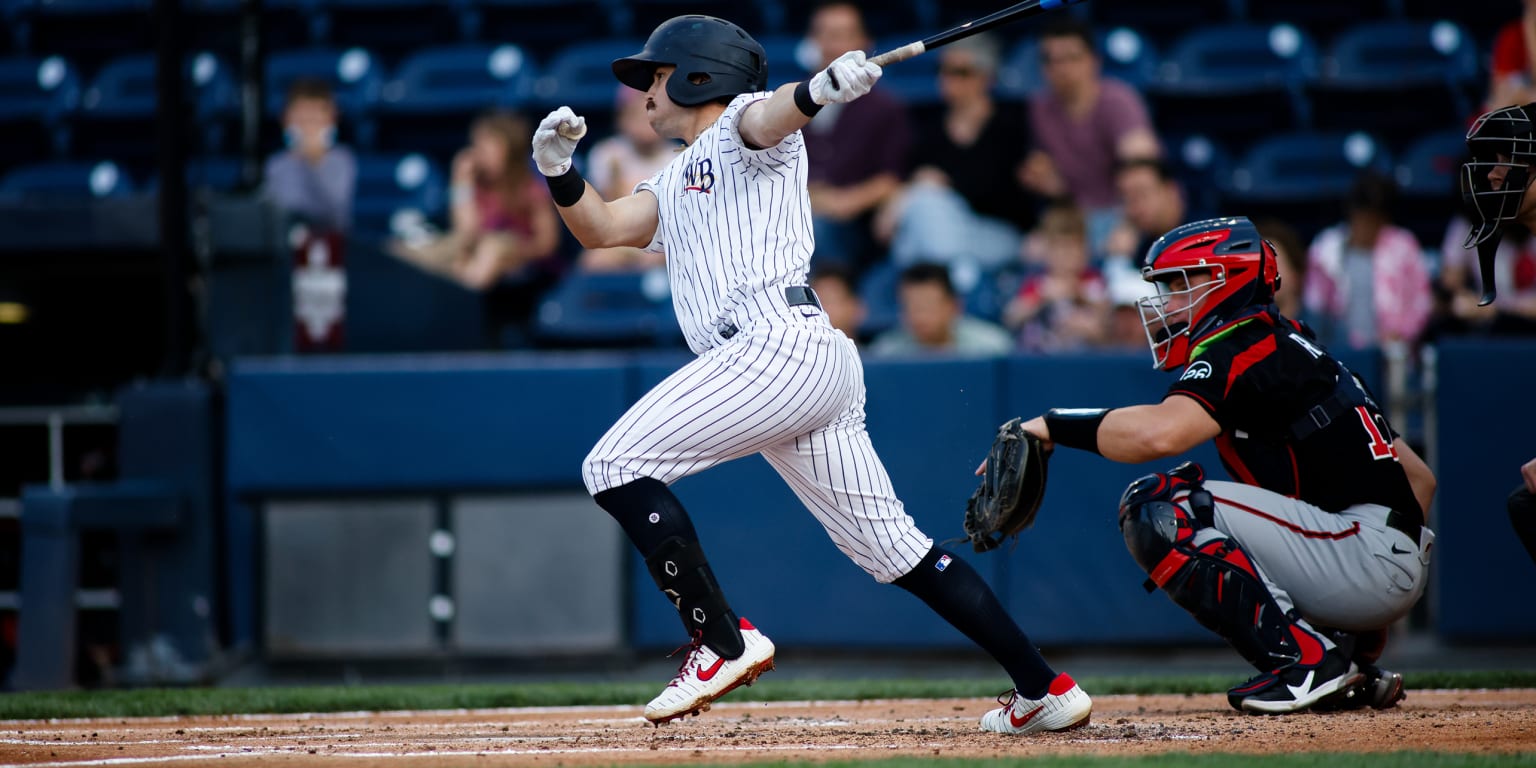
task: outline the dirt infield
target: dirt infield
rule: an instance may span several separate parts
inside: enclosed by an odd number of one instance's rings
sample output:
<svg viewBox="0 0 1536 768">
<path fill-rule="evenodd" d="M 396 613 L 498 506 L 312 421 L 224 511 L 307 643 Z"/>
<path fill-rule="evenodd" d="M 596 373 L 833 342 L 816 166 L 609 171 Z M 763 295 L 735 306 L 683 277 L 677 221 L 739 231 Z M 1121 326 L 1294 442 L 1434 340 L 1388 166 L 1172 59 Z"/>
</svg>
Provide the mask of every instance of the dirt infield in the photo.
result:
<svg viewBox="0 0 1536 768">
<path fill-rule="evenodd" d="M 703 715 L 654 729 L 641 718 L 638 707 L 599 707 L 90 720 L 0 722 L 0 764 L 61 766 L 178 764 L 217 760 L 220 766 L 347 764 L 433 766 L 473 764 L 477 766 L 731 763 L 770 759 L 851 760 L 893 756 L 1010 757 L 1039 754 L 1133 755 L 1176 751 L 1266 753 L 1280 751 L 1379 752 L 1414 749 L 1473 753 L 1536 753 L 1536 689 L 1485 691 L 1411 691 L 1408 700 L 1395 710 L 1272 717 L 1238 714 L 1219 696 L 1096 696 L 1092 724 L 1073 732 L 1018 738 L 977 732 L 978 717 L 993 704 L 983 700 L 895 700 L 855 702 L 722 703 Z"/>
</svg>

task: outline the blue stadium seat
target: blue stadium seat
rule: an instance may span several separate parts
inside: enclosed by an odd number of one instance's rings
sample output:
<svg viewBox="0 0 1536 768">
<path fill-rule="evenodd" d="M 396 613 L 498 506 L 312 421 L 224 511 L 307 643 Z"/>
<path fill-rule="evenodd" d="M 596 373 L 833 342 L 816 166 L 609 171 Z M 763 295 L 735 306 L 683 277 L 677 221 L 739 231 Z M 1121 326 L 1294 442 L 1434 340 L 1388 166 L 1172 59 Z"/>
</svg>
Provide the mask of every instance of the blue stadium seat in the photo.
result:
<svg viewBox="0 0 1536 768">
<path fill-rule="evenodd" d="M 801 51 L 807 45 L 806 38 L 800 35 L 774 34 L 755 37 L 764 47 L 769 69 L 768 83 L 771 89 L 788 82 L 804 80 L 811 74 L 800 61 Z M 809 52 L 811 58 L 815 58 L 814 49 Z"/>
<path fill-rule="evenodd" d="M 335 95 L 338 108 L 344 118 L 357 120 L 366 116 L 378 100 L 385 80 L 383 68 L 376 55 L 366 49 L 310 48 L 271 52 L 266 59 L 264 72 L 265 104 L 269 115 L 280 115 L 284 107 L 288 89 L 294 80 L 304 78 L 324 80 L 330 84 Z"/>
<path fill-rule="evenodd" d="M 446 208 L 446 181 L 442 170 L 426 156 L 418 153 L 403 154 L 363 154 L 358 157 L 358 176 L 354 199 L 353 230 L 361 237 L 384 237 L 392 232 L 392 219 L 403 211 L 414 211 L 429 220 L 440 220 Z"/>
<path fill-rule="evenodd" d="M 1397 16 L 1401 0 L 1351 0 L 1344 2 L 1337 0 L 1238 0 L 1244 7 L 1245 18 L 1261 22 L 1288 22 L 1319 31 L 1354 23 L 1358 20 L 1387 18 Z M 1435 0 L 1440 4 L 1444 5 L 1444 0 Z"/>
<path fill-rule="evenodd" d="M 1458 209 L 1460 198 L 1460 167 L 1466 156 L 1465 132 L 1459 129 L 1448 129 L 1429 133 L 1414 140 L 1398 156 L 1393 173 L 1400 192 L 1397 207 L 1397 220 L 1410 229 L 1427 245 L 1436 246 L 1444 234 L 1449 216 Z"/>
<path fill-rule="evenodd" d="M 1491 42 L 1497 30 L 1506 23 L 1520 17 L 1520 4 L 1511 0 L 1492 2 L 1480 0 L 1448 4 L 1445 0 L 1390 0 L 1400 7 L 1397 16 L 1413 19 L 1431 19 L 1452 18 L 1467 28 L 1475 39 Z"/>
<path fill-rule="evenodd" d="M 1229 175 L 1233 161 L 1229 149 L 1202 133 L 1184 136 L 1163 136 L 1169 166 L 1184 191 L 1189 219 L 1209 218 L 1220 214 L 1220 186 Z"/>
<path fill-rule="evenodd" d="M 86 71 L 93 71 L 104 62 L 116 57 L 153 49 L 155 42 L 153 0 L 47 0 L 36 4 L 30 14 L 30 45 L 32 50 L 56 53 L 67 57 Z"/>
<path fill-rule="evenodd" d="M 1473 96 L 1486 86 L 1481 70 L 1482 55 L 1467 29 L 1451 21 L 1403 20 L 1380 20 L 1360 23 L 1342 30 L 1322 57 L 1320 78 L 1308 87 L 1316 128 L 1323 130 L 1365 130 L 1379 133 L 1390 141 L 1417 135 L 1437 127 L 1456 124 L 1477 107 Z"/>
<path fill-rule="evenodd" d="M 1156 81 L 1147 85 L 1146 94 L 1158 131 L 1171 134 L 1206 133 L 1225 140 L 1242 140 L 1278 130 L 1302 129 L 1310 125 L 1310 114 L 1301 88 L 1316 77 L 1319 57 L 1316 43 L 1305 31 L 1288 24 L 1268 25 L 1233 23 L 1199 27 L 1178 38 L 1166 51 Z"/>
<path fill-rule="evenodd" d="M 669 19 L 680 15 L 702 13 L 713 15 L 728 19 L 754 36 L 768 31 L 769 21 L 760 5 L 753 2 L 740 2 L 732 4 L 727 8 L 712 9 L 696 0 L 625 0 L 609 6 L 614 32 L 619 35 L 646 37 L 656 26 Z"/>
<path fill-rule="evenodd" d="M 296 48 L 312 45 L 321 38 L 320 15 L 315 7 L 317 0 L 263 0 L 260 19 L 263 45 L 268 51 Z M 182 0 L 190 28 L 189 39 L 210 50 L 226 52 L 231 56 L 241 45 L 243 0 Z"/>
<path fill-rule="evenodd" d="M 1097 49 L 1100 55 L 1101 71 L 1106 75 L 1124 81 L 1141 91 L 1157 78 L 1160 59 L 1158 52 L 1151 40 L 1136 30 L 1128 27 L 1113 27 L 1097 33 Z M 1008 97 L 1023 98 L 1044 85 L 1039 54 L 1038 36 L 1021 39 L 1007 52 L 998 77 L 998 92 Z"/>
<path fill-rule="evenodd" d="M 515 41 L 541 61 L 545 61 L 562 47 L 576 41 L 599 40 L 618 35 L 610 0 L 472 0 L 465 14 L 466 32 L 470 39 L 493 41 Z"/>
<path fill-rule="evenodd" d="M 1159 46 L 1165 46 L 1190 30 L 1204 26 L 1243 19 L 1243 0 L 1181 0 L 1177 2 L 1148 2 L 1144 0 L 1090 0 L 1082 4 L 1086 11 L 1088 20 L 1096 27 L 1124 26 L 1137 29 Z"/>
<path fill-rule="evenodd" d="M 153 158 L 157 146 L 154 135 L 159 99 L 156 78 L 157 65 L 155 54 L 140 53 L 117 58 L 106 64 L 83 91 L 80 109 L 75 118 L 71 152 L 78 156 L 111 156 L 130 162 L 148 162 Z M 238 117 L 236 89 L 233 73 L 212 54 L 202 53 L 188 59 L 185 86 L 196 149 L 220 149 L 229 123 Z"/>
<path fill-rule="evenodd" d="M 1273 216 L 1289 222 L 1307 237 L 1341 218 L 1342 201 L 1356 178 L 1365 171 L 1391 173 L 1391 157 L 1385 145 L 1376 137 L 1363 133 L 1292 132 L 1271 135 L 1261 139 L 1240 156 L 1222 185 L 1223 214 L 1251 217 Z"/>
<path fill-rule="evenodd" d="M 467 44 L 426 48 L 407 57 L 396 70 L 394 78 L 384 85 L 378 106 L 377 146 L 383 150 L 421 151 L 436 157 L 445 157 L 464 144 L 469 122 L 477 114 L 494 108 L 513 109 L 524 106 L 537 75 L 533 62 L 519 46 L 508 44 L 498 46 Z"/>
<path fill-rule="evenodd" d="M 316 37 L 331 47 L 343 48 L 360 47 L 375 51 L 391 58 L 408 53 L 426 41 L 440 43 L 467 39 L 465 16 L 470 0 L 311 0 L 315 3 Z"/>
<path fill-rule="evenodd" d="M 612 73 L 611 62 L 615 59 L 632 55 L 644 48 L 644 39 L 623 38 L 578 43 L 565 47 L 553 55 L 534 87 L 534 100 L 542 108 L 553 108 L 564 104 L 581 114 L 591 112 L 608 113 L 614 109 L 617 89 L 622 86 Z"/>
<path fill-rule="evenodd" d="M 938 88 L 938 70 L 939 56 L 934 52 L 891 65 L 885 69 L 878 85 L 901 99 L 910 109 L 921 110 L 938 106 L 942 101 Z M 875 52 L 884 52 L 921 39 L 921 34 L 891 36 L 878 40 L 875 46 Z"/>
<path fill-rule="evenodd" d="M 860 330 L 862 335 L 873 336 L 897 326 L 900 322 L 900 308 L 898 298 L 900 270 L 890 260 L 883 260 L 869 267 L 859 279 L 858 295 L 866 310 L 866 316 Z"/>
<path fill-rule="evenodd" d="M 119 197 L 133 193 L 136 187 L 126 173 L 113 162 L 60 161 L 60 162 L 26 165 L 13 169 L 0 179 L 0 199 L 8 202 Z"/>
<path fill-rule="evenodd" d="M 682 342 L 672 306 L 667 278 L 663 271 L 655 270 L 641 273 L 592 274 L 575 272 L 566 275 L 541 301 L 535 322 L 534 336 L 541 345 L 595 347 L 675 346 Z"/>
<path fill-rule="evenodd" d="M 80 78 L 72 64 L 58 55 L 45 58 L 21 57 L 0 58 L 0 131 L 7 139 L 0 142 L 0 165 L 9 166 L 63 153 L 67 148 L 68 134 L 63 121 L 78 107 L 81 90 Z"/>
</svg>

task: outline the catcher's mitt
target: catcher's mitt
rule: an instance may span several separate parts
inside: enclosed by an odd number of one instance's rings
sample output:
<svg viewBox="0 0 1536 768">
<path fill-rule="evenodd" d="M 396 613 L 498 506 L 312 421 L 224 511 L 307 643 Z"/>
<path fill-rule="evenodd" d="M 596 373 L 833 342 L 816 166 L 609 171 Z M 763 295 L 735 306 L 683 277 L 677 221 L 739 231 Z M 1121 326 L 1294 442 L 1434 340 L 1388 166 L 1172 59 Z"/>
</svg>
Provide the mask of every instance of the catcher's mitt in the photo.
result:
<svg viewBox="0 0 1536 768">
<path fill-rule="evenodd" d="M 1022 419 L 1014 418 L 1001 426 L 988 454 L 981 482 L 968 501 L 963 529 L 976 552 L 984 552 L 997 548 L 1005 538 L 1015 537 L 1034 522 L 1045 492 L 1050 452 L 1038 437 L 1022 429 Z"/>
</svg>

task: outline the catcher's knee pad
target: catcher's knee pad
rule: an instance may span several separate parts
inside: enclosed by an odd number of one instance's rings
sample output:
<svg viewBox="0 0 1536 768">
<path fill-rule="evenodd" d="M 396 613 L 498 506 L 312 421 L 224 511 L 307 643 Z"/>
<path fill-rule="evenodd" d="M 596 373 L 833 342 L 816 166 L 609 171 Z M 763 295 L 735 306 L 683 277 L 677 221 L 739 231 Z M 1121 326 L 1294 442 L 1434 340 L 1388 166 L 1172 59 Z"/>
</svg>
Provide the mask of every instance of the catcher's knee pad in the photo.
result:
<svg viewBox="0 0 1536 768">
<path fill-rule="evenodd" d="M 1121 508 L 1121 530 L 1131 554 L 1149 575 L 1148 590 L 1161 586 L 1174 602 L 1189 612 L 1201 624 L 1224 638 L 1246 659 L 1264 672 L 1298 660 L 1308 665 L 1320 661 L 1325 647 L 1320 639 L 1283 613 L 1239 543 L 1210 528 L 1197 537 L 1196 530 L 1206 529 L 1190 512 L 1168 500 L 1137 501 Z"/>
<path fill-rule="evenodd" d="M 647 567 L 657 585 L 674 604 L 690 636 L 700 635 L 704 643 L 726 659 L 738 658 L 744 651 L 744 641 L 741 636 L 738 619 L 730 608 L 710 568 L 698 542 L 689 542 L 679 537 L 671 537 L 646 558 Z"/>
</svg>

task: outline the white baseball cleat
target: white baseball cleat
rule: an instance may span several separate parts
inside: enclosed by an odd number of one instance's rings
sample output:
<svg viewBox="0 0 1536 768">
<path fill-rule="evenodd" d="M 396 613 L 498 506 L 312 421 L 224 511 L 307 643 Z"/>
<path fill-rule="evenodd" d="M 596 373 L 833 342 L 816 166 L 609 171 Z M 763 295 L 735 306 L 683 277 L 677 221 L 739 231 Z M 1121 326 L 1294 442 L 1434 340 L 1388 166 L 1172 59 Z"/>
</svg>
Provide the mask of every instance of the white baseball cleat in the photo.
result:
<svg viewBox="0 0 1536 768">
<path fill-rule="evenodd" d="M 691 714 L 696 715 L 708 709 L 711 703 L 741 685 L 749 685 L 763 673 L 774 668 L 775 647 L 772 642 L 745 619 L 741 617 L 739 625 L 746 649 L 737 659 L 725 659 L 702 643 L 695 640 L 677 674 L 664 690 L 645 707 L 644 717 L 654 724 L 659 725 Z"/>
<path fill-rule="evenodd" d="M 1003 707 L 987 712 L 981 719 L 981 730 L 1012 734 L 1029 734 L 1047 731 L 1064 731 L 1087 725 L 1091 717 L 1092 703 L 1090 698 L 1069 675 L 1062 673 L 1053 680 L 1045 697 L 1041 699 L 1026 699 L 1014 690 L 998 698 Z"/>
</svg>

